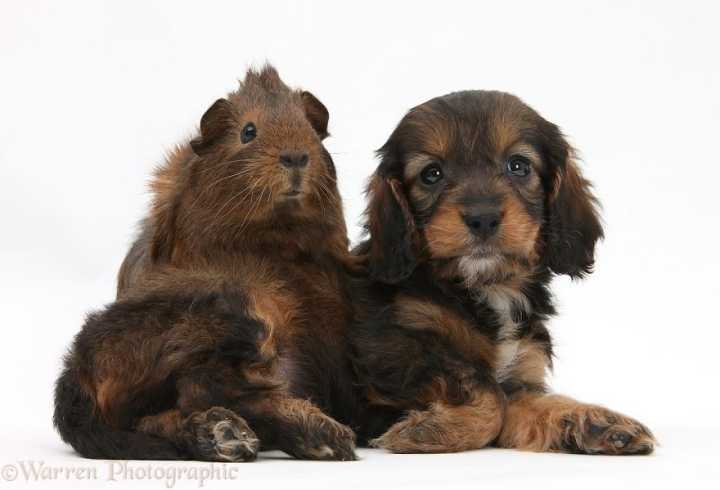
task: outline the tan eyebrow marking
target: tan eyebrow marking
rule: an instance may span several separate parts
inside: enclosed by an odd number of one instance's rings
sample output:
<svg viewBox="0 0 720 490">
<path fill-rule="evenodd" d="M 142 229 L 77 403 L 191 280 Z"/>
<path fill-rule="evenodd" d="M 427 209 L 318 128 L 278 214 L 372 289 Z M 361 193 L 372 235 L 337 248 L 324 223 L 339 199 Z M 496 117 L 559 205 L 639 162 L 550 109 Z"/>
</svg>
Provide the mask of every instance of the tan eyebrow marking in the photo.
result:
<svg viewBox="0 0 720 490">
<path fill-rule="evenodd" d="M 523 142 L 519 142 L 510 146 L 506 154 L 507 156 L 514 155 L 520 155 L 525 157 L 529 159 L 532 164 L 537 168 L 540 168 L 542 165 L 542 159 L 539 153 L 533 146 Z"/>
<path fill-rule="evenodd" d="M 438 160 L 434 157 L 425 153 L 416 152 L 408 155 L 404 169 L 404 178 L 406 182 L 409 182 L 416 178 L 425 166 L 432 162 Z"/>
</svg>

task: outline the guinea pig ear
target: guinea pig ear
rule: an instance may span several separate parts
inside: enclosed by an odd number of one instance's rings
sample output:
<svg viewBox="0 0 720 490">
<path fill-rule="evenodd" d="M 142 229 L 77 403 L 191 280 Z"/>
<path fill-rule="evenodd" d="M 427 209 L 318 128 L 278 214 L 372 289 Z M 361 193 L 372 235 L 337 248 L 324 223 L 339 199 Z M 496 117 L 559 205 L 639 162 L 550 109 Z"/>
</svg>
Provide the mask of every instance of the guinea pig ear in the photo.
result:
<svg viewBox="0 0 720 490">
<path fill-rule="evenodd" d="M 200 136 L 192 140 L 190 144 L 194 152 L 198 155 L 202 155 L 208 152 L 216 142 L 220 141 L 227 133 L 234 121 L 234 113 L 232 103 L 226 99 L 222 98 L 216 101 L 204 114 L 201 119 L 200 126 Z"/>
<path fill-rule="evenodd" d="M 377 171 L 371 179 L 367 191 L 369 202 L 366 214 L 369 237 L 368 263 L 370 276 L 375 280 L 387 283 L 397 283 L 411 275 L 417 264 L 415 253 L 416 230 L 414 218 L 406 200 L 401 182 L 394 177 L 380 175 Z"/>
<path fill-rule="evenodd" d="M 594 263 L 594 251 L 596 242 L 603 237 L 603 231 L 597 211 L 598 201 L 592 193 L 590 182 L 582 176 L 575 160 L 573 149 L 563 140 L 561 160 L 556 165 L 548 199 L 548 223 L 547 246 L 545 254 L 549 269 L 558 274 L 566 274 L 574 278 L 580 278 L 592 271 Z"/>
<path fill-rule="evenodd" d="M 327 130 L 329 118 L 329 113 L 327 109 L 311 92 L 303 91 L 301 94 L 302 101 L 306 116 L 309 121 L 321 140 L 325 139 L 329 134 Z"/>
</svg>

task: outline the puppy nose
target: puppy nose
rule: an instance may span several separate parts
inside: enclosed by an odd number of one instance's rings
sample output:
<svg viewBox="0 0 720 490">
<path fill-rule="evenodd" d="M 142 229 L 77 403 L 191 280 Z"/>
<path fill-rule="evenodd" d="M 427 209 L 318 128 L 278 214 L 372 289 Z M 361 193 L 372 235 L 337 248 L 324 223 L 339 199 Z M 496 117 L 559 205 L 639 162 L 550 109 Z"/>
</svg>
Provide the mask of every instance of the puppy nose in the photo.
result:
<svg viewBox="0 0 720 490">
<path fill-rule="evenodd" d="M 467 215 L 463 216 L 464 220 L 466 224 L 473 234 L 483 239 L 488 239 L 496 233 L 500 225 L 501 220 L 501 216 L 499 212 L 491 212 L 489 213 Z"/>
<path fill-rule="evenodd" d="M 304 152 L 293 152 L 287 151 L 282 153 L 281 152 L 279 159 L 282 165 L 288 168 L 302 168 L 306 166 L 309 160 L 308 154 Z"/>
</svg>

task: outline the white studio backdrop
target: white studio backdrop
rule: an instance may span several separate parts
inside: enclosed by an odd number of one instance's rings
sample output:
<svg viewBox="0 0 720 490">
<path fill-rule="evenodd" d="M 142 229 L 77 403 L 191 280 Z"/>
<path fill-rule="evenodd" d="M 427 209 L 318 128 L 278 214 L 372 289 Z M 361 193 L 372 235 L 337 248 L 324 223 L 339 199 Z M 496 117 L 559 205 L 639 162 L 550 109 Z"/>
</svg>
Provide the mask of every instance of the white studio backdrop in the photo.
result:
<svg viewBox="0 0 720 490">
<path fill-rule="evenodd" d="M 84 314 L 114 299 L 115 275 L 148 203 L 147 178 L 166 150 L 192 133 L 204 111 L 217 98 L 234 88 L 248 66 L 271 61 L 288 84 L 309 89 L 329 108 L 331 137 L 326 144 L 335 161 L 352 240 L 360 239 L 364 184 L 377 163 L 373 151 L 380 147 L 407 109 L 432 97 L 460 89 L 496 89 L 515 93 L 566 132 L 583 156 L 583 167 L 603 205 L 607 239 L 599 245 L 596 272 L 581 283 L 559 277 L 554 284 L 560 315 L 550 323 L 558 356 L 553 382 L 555 390 L 632 414 L 672 441 L 676 431 L 720 434 L 717 355 L 720 335 L 714 308 L 720 298 L 720 215 L 717 204 L 720 169 L 717 146 L 720 123 L 720 77 L 718 21 L 720 10 L 716 2 L 459 2 L 320 1 L 316 2 L 14 1 L 0 4 L 0 380 L 2 384 L 0 440 L 24 440 L 15 455 L 37 448 L 68 453 L 51 427 L 51 390 L 65 349 L 82 324 Z"/>
</svg>

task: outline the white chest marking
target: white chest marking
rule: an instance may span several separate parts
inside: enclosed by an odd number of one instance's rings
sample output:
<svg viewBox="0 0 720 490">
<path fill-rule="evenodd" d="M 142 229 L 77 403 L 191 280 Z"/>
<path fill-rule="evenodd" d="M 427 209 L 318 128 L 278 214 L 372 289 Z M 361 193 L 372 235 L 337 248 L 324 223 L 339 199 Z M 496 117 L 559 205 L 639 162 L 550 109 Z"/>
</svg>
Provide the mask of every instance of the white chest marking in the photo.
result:
<svg viewBox="0 0 720 490">
<path fill-rule="evenodd" d="M 496 348 L 495 380 L 500 383 L 506 380 L 510 373 L 518 357 L 519 343 L 518 341 L 505 341 L 499 343 Z"/>
<path fill-rule="evenodd" d="M 500 323 L 496 353 L 495 376 L 498 382 L 503 382 L 510 373 L 518 357 L 519 342 L 516 337 L 520 324 L 514 317 L 514 312 L 520 310 L 529 314 L 531 307 L 527 297 L 519 291 L 500 285 L 482 286 L 479 292 L 478 299 L 483 300 L 494 310 Z"/>
<path fill-rule="evenodd" d="M 510 374 L 518 358 L 522 354 L 519 350 L 519 342 L 515 338 L 520 325 L 514 318 L 513 312 L 521 310 L 527 314 L 531 312 L 531 306 L 527 297 L 521 292 L 516 289 L 505 286 L 501 284 L 474 286 L 481 278 L 490 276 L 501 263 L 502 259 L 494 257 L 469 257 L 459 259 L 459 269 L 464 278 L 468 287 L 477 291 L 477 300 L 485 303 L 492 308 L 497 315 L 500 325 L 496 350 L 495 378 L 499 382 L 503 382 Z"/>
<path fill-rule="evenodd" d="M 500 259 L 493 257 L 479 257 L 465 256 L 460 258 L 458 266 L 461 273 L 465 279 L 469 288 L 482 276 L 486 276 L 490 273 L 494 272 L 495 268 L 500 264 Z"/>
</svg>

